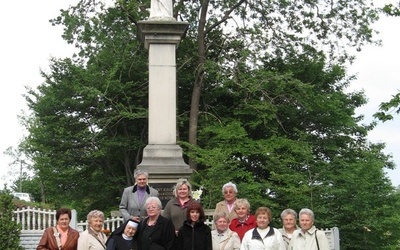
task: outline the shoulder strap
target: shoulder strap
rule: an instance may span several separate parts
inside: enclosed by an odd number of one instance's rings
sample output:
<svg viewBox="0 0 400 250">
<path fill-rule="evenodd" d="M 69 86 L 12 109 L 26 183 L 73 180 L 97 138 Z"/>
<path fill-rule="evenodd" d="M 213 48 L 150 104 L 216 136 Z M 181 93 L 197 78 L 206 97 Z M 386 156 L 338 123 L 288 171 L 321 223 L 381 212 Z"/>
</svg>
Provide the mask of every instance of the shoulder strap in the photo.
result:
<svg viewBox="0 0 400 250">
<path fill-rule="evenodd" d="M 233 232 L 234 231 L 230 231 L 229 235 L 228 233 L 228 238 L 227 239 L 223 244 L 221 247 L 221 250 L 224 250 L 225 247 L 228 242 L 232 236 Z"/>
<path fill-rule="evenodd" d="M 106 247 L 105 242 L 104 242 L 101 240 L 99 238 L 92 230 L 89 226 L 88 231 L 88 233 L 92 236 L 100 243 L 104 250 L 105 248 L 106 250 Z M 100 235 L 105 236 L 102 232 L 99 232 Z"/>
<path fill-rule="evenodd" d="M 58 229 L 57 231 L 56 227 L 53 227 L 54 236 L 56 240 L 58 247 L 59 250 L 61 250 L 62 246 L 61 244 L 61 240 L 59 236 Z"/>
<path fill-rule="evenodd" d="M 320 250 L 318 239 L 317 234 L 317 230 L 315 230 L 315 236 L 317 247 L 318 250 Z"/>
</svg>

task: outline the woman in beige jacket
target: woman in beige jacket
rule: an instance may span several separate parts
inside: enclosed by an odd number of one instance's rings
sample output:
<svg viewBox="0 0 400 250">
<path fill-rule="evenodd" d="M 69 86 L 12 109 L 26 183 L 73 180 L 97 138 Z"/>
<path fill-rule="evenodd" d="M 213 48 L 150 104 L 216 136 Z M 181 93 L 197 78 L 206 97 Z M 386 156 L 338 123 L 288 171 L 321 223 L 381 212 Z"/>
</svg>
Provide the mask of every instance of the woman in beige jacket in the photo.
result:
<svg viewBox="0 0 400 250">
<path fill-rule="evenodd" d="M 224 212 L 220 212 L 215 214 L 213 218 L 214 226 L 216 229 L 211 232 L 212 238 L 212 250 L 239 250 L 241 242 L 239 237 L 237 233 L 229 229 L 229 225 L 230 221 L 228 215 Z"/>
</svg>

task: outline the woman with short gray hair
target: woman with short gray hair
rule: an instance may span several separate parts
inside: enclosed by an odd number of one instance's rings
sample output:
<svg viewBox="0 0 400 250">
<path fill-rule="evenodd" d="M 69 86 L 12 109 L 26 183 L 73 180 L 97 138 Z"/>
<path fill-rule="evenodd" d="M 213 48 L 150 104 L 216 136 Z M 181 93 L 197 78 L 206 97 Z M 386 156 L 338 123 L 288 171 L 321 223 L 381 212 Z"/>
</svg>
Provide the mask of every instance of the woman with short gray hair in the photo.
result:
<svg viewBox="0 0 400 250">
<path fill-rule="evenodd" d="M 91 210 L 87 216 L 88 226 L 86 230 L 80 234 L 78 241 L 78 246 L 77 250 L 104 250 L 106 247 L 105 243 L 107 239 L 106 235 L 102 232 L 104 220 L 104 212 L 97 210 Z"/>
<path fill-rule="evenodd" d="M 214 212 L 214 214 L 221 212 L 225 212 L 229 217 L 230 221 L 231 220 L 237 217 L 237 214 L 235 213 L 234 206 L 237 196 L 238 190 L 235 184 L 231 182 L 228 182 L 222 186 L 222 193 L 224 197 L 224 200 L 217 203 Z"/>
<path fill-rule="evenodd" d="M 292 237 L 293 233 L 297 228 L 296 222 L 297 220 L 297 212 L 292 209 L 286 209 L 282 211 L 281 215 L 281 219 L 283 226 L 279 231 L 281 232 L 285 246 L 287 250 L 289 249 L 289 244 Z"/>
<path fill-rule="evenodd" d="M 313 211 L 307 208 L 303 208 L 299 213 L 299 223 L 301 228 L 296 230 L 294 232 L 289 244 L 289 249 L 292 250 L 330 250 L 329 242 L 324 232 L 317 229 L 314 225 L 315 216 Z"/>
<path fill-rule="evenodd" d="M 216 229 L 211 231 L 212 239 L 212 250 L 239 250 L 241 242 L 239 237 L 237 233 L 229 229 L 229 222 L 230 224 L 229 216 L 224 212 L 219 212 L 214 215 L 213 218 L 214 225 Z"/>
<path fill-rule="evenodd" d="M 145 206 L 146 199 L 150 197 L 158 197 L 158 191 L 148 185 L 148 181 L 149 175 L 147 172 L 140 169 L 138 169 L 134 172 L 134 176 L 135 184 L 132 186 L 126 187 L 123 192 L 119 206 L 119 209 L 125 222 L 130 219 L 135 221 L 139 221 L 147 216 Z"/>
<path fill-rule="evenodd" d="M 162 208 L 162 204 L 159 198 L 155 197 L 149 197 L 146 201 L 145 205 L 146 207 L 148 217 L 141 221 L 139 226 L 138 235 L 138 249 L 143 250 L 172 250 L 174 245 L 175 235 L 174 227 L 172 222 L 167 218 L 163 217 L 161 214 Z"/>
</svg>

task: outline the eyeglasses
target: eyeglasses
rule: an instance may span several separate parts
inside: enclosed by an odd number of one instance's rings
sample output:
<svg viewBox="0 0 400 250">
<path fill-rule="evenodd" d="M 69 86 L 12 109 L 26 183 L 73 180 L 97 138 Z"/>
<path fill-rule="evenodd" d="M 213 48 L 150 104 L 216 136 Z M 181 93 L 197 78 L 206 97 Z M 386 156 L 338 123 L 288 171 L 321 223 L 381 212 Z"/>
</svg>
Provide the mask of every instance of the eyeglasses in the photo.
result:
<svg viewBox="0 0 400 250">
<path fill-rule="evenodd" d="M 154 210 L 159 208 L 156 206 L 147 206 L 146 209 L 149 210 Z"/>
</svg>

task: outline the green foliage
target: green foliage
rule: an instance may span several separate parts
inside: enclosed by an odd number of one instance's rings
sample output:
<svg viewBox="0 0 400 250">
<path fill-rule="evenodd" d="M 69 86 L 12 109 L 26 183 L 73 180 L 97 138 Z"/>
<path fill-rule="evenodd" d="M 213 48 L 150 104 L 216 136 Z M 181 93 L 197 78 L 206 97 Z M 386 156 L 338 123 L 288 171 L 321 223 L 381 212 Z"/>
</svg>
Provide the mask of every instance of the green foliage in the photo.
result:
<svg viewBox="0 0 400 250">
<path fill-rule="evenodd" d="M 397 6 L 396 6 L 392 4 L 388 4 L 383 7 L 382 10 L 385 14 L 392 16 L 400 16 L 400 1 Z"/>
<path fill-rule="evenodd" d="M 400 93 L 395 94 L 392 99 L 387 102 L 383 102 L 380 104 L 380 108 L 379 108 L 381 111 L 375 113 L 374 116 L 376 118 L 384 122 L 385 122 L 394 118 L 392 114 L 391 113 L 395 112 L 396 114 L 400 114 Z"/>
<path fill-rule="evenodd" d="M 26 97 L 29 106 L 34 113 L 33 117 L 28 118 L 25 122 L 30 134 L 26 139 L 25 152 L 35 164 L 34 170 L 39 179 L 42 200 L 56 205 L 54 206 L 74 206 L 80 216 L 95 208 L 107 211 L 117 209 L 118 203 L 123 187 L 132 184 L 133 169 L 139 163 L 140 149 L 146 144 L 147 108 L 147 88 L 146 84 L 147 60 L 145 52 L 140 49 L 140 43 L 136 37 L 136 29 L 126 17 L 114 9 L 105 9 L 101 6 L 92 6 L 83 4 L 62 12 L 60 17 L 53 20 L 53 24 L 62 24 L 66 26 L 64 37 L 69 42 L 73 41 L 81 51 L 72 59 L 51 59 L 50 73 L 41 72 L 46 81 L 35 90 L 30 90 Z M 94 7 L 87 13 L 83 8 Z M 79 29 L 80 25 L 84 25 L 84 30 Z"/>
<path fill-rule="evenodd" d="M 200 164 L 199 171 L 194 177 L 195 183 L 201 183 L 206 191 L 203 200 L 206 206 L 212 208 L 222 197 L 220 188 L 225 182 L 232 181 L 238 185 L 239 197 L 245 197 L 250 200 L 253 210 L 262 205 L 271 207 L 275 217 L 279 218 L 279 211 L 289 207 L 298 211 L 304 207 L 313 209 L 317 217 L 317 226 L 323 228 L 337 226 L 341 230 L 341 249 L 392 249 L 397 243 L 400 237 L 396 229 L 400 222 L 398 213 L 394 212 L 393 189 L 384 172 L 384 168 L 395 168 L 389 156 L 382 154 L 383 144 L 369 144 L 366 139 L 367 132 L 374 126 L 358 125 L 358 117 L 354 117 L 354 109 L 366 102 L 362 93 L 345 94 L 343 90 L 348 82 L 343 69 L 337 65 L 326 67 L 324 57 L 310 51 L 306 54 L 282 60 L 267 61 L 263 70 L 250 70 L 247 77 L 243 70 L 237 80 L 221 86 L 226 91 L 218 91 L 223 97 L 213 97 L 207 105 L 214 108 L 213 117 L 206 115 L 201 119 L 202 128 L 199 132 L 199 146 L 182 143 L 191 150 L 185 150 Z M 274 226 L 280 226 L 278 221 Z M 382 216 L 382 220 L 375 219 Z"/>
<path fill-rule="evenodd" d="M 33 197 L 36 202 L 40 202 L 41 200 L 41 196 L 40 183 L 39 178 L 35 177 L 30 177 L 25 174 L 21 177 L 16 179 L 12 185 L 11 188 L 14 192 L 23 192 L 32 194 Z"/>
<path fill-rule="evenodd" d="M 374 42 L 374 31 L 369 26 L 379 18 L 379 11 L 366 1 L 244 1 L 176 1 L 174 13 L 178 20 L 190 23 L 185 39 L 180 43 L 177 51 L 179 135 L 186 154 L 197 163 L 197 172 L 191 178 L 195 187 L 203 186 L 205 190 L 202 200 L 206 208 L 212 208 L 222 199 L 221 186 L 231 180 L 239 186 L 239 197 L 249 198 L 253 210 L 262 205 L 271 207 L 274 217 L 278 218 L 281 210 L 288 207 L 298 210 L 307 206 L 316 212 L 318 227 L 340 227 L 342 249 L 393 249 L 399 242 L 399 214 L 396 208 L 399 200 L 384 172 L 384 168 L 395 168 L 390 157 L 382 153 L 384 144 L 369 144 L 366 138 L 369 131 L 377 124 L 359 125 L 361 117 L 355 117 L 355 109 L 365 104 L 366 100 L 362 92 L 345 93 L 345 89 L 354 78 L 347 75 L 344 63 L 353 60 L 345 48 L 349 46 L 361 49 L 364 44 Z M 106 212 L 117 208 L 122 189 L 132 183 L 132 171 L 140 161 L 142 148 L 147 144 L 147 87 L 148 77 L 147 52 L 138 39 L 135 23 L 148 17 L 149 0 L 117 1 L 114 6 L 106 8 L 101 1 L 80 0 L 77 5 L 65 10 L 51 23 L 64 26 L 64 39 L 78 48 L 78 53 L 71 58 L 51 59 L 50 72 L 41 72 L 45 80 L 36 90 L 30 90 L 25 96 L 33 115 L 24 119 L 29 134 L 21 148 L 33 164 L 32 193 L 40 187 L 40 199 L 57 207 L 65 206 L 77 209 L 80 216 L 85 216 L 89 210 L 98 209 Z M 276 219 L 274 226 L 281 226 Z"/>
<path fill-rule="evenodd" d="M 21 228 L 20 225 L 12 221 L 14 207 L 12 201 L 12 197 L 8 190 L 0 192 L 0 236 L 1 248 L 7 250 L 22 250 L 23 248 L 19 246 L 20 238 L 20 232 Z"/>
</svg>

